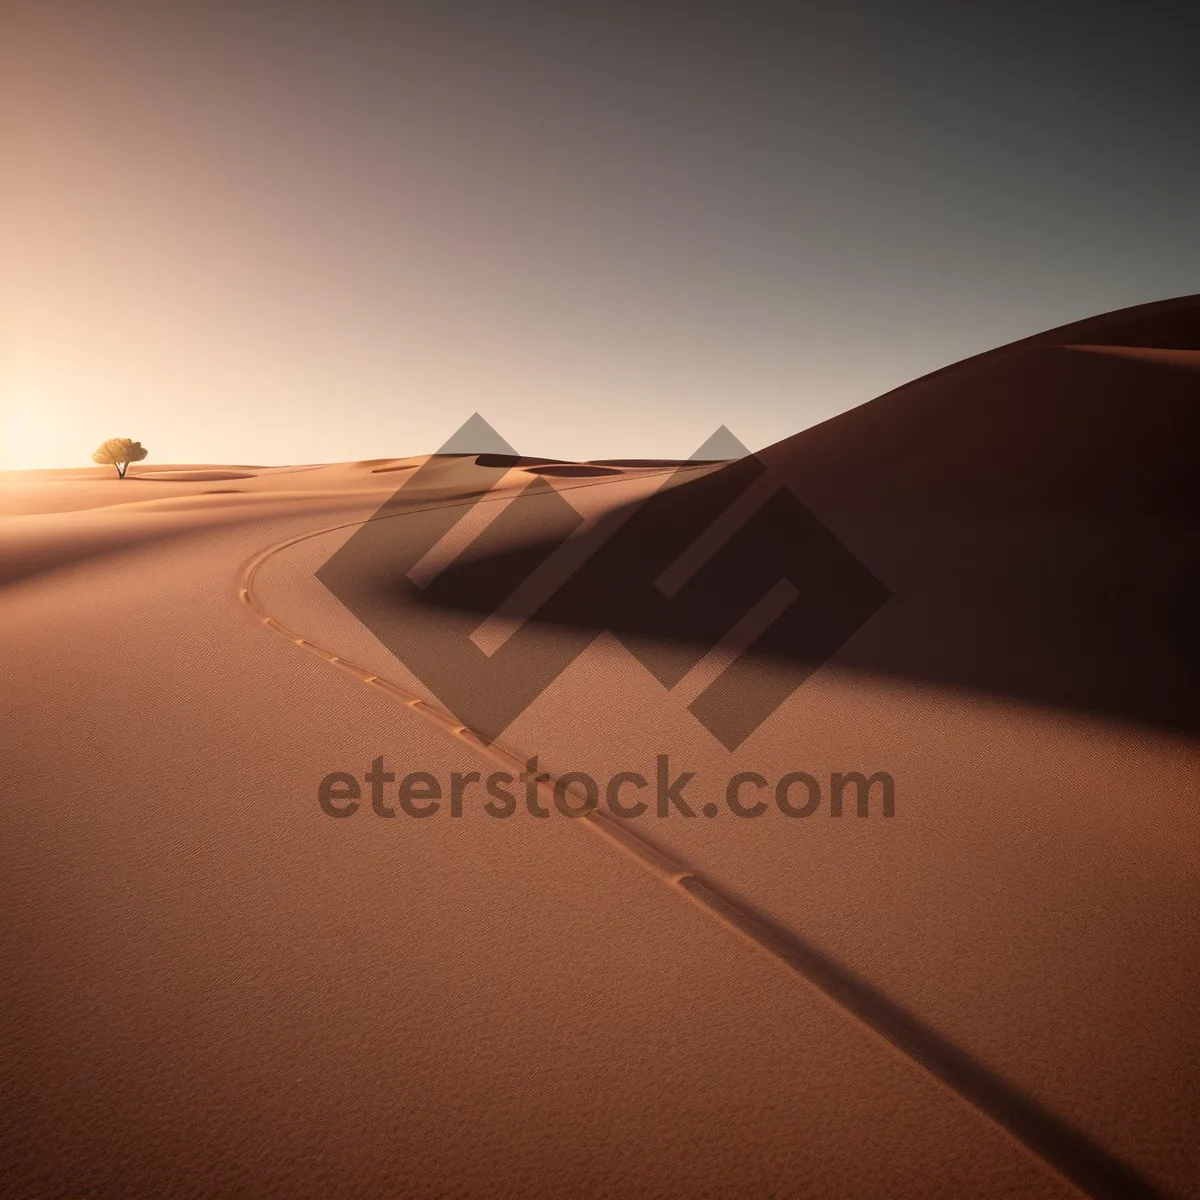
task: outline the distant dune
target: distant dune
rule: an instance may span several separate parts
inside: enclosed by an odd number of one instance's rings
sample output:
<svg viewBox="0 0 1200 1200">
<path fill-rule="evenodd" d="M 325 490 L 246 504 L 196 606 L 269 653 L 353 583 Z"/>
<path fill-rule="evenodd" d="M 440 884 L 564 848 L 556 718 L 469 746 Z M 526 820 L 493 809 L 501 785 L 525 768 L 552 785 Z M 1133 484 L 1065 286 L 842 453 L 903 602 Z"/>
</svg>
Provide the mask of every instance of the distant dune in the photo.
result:
<svg viewBox="0 0 1200 1200">
<path fill-rule="evenodd" d="M 395 488 L 395 482 L 374 478 L 369 463 L 264 468 L 138 464 L 123 481 L 108 467 L 2 473 L 0 477 L 0 585 L 51 569 L 161 539 L 201 534 L 223 525 L 261 521 L 293 514 L 318 515 L 382 500 Z M 422 459 L 384 460 L 411 466 Z"/>
</svg>

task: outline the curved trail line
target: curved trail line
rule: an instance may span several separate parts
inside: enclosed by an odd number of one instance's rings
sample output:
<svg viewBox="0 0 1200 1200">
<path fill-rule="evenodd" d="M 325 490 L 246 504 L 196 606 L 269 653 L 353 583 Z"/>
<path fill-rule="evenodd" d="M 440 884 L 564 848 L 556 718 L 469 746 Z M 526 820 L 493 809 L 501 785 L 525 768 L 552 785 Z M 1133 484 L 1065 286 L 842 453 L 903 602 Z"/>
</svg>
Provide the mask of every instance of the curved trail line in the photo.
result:
<svg viewBox="0 0 1200 1200">
<path fill-rule="evenodd" d="M 674 891 L 777 963 L 802 977 L 827 1002 L 886 1047 L 990 1119 L 1008 1139 L 1078 1193 L 1099 1200 L 1162 1200 L 1164 1194 L 1126 1165 L 1030 1097 L 1023 1094 L 857 976 L 744 901 L 704 879 L 685 864 L 599 809 L 572 819 L 594 831 Z M 506 497 L 479 496 L 346 522 L 297 535 L 264 548 L 244 564 L 239 581 L 238 599 L 260 623 L 288 641 L 403 706 L 523 782 L 534 782 L 541 796 L 552 804 L 557 783 L 549 772 L 527 773 L 525 757 L 482 739 L 451 714 L 290 629 L 266 611 L 254 595 L 254 579 L 266 561 L 297 544 L 372 521 L 401 518 L 416 512 L 497 502 Z M 587 801 L 582 785 L 570 784 L 558 791 Z M 572 485 L 560 490 L 611 485 L 608 479 Z M 677 468 L 648 474 L 675 474 Z"/>
</svg>

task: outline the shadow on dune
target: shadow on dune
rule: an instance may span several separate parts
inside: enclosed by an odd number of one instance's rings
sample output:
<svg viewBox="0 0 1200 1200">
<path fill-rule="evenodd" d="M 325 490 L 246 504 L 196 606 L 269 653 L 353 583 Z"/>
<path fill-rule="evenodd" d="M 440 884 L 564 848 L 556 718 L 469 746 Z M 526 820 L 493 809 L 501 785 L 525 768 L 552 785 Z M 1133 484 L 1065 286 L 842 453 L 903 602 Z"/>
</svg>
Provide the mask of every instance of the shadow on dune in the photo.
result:
<svg viewBox="0 0 1200 1200">
<path fill-rule="evenodd" d="M 595 466 L 607 466 L 633 468 L 644 468 L 667 467 L 678 465 L 679 461 L 674 459 L 636 458 L 622 459 L 589 460 L 589 464 Z M 714 459 L 694 459 L 688 461 L 707 463 L 722 461 Z"/>
<path fill-rule="evenodd" d="M 567 478 L 586 477 L 617 476 L 624 474 L 620 469 L 593 465 L 571 464 L 550 464 L 532 466 L 525 468 L 529 473 L 553 477 L 563 477 Z"/>
<path fill-rule="evenodd" d="M 533 622 L 612 632 L 668 687 L 676 683 L 783 578 L 797 594 L 727 673 L 723 687 L 699 697 L 728 724 L 739 707 L 769 711 L 823 662 L 1126 719 L 1173 732 L 1200 733 L 1190 634 L 1200 602 L 1200 505 L 1196 483 L 1200 441 L 1200 377 L 1187 356 L 1099 353 L 1089 346 L 1200 350 L 1200 298 L 1193 297 L 1111 314 L 1044 334 L 945 369 L 708 475 L 671 483 L 639 509 L 612 515 L 606 541 L 533 614 Z M 491 613 L 558 541 L 533 530 L 516 544 L 469 556 L 449 568 L 420 596 L 423 604 Z M 669 596 L 655 582 L 702 531 L 765 479 L 767 499 Z"/>
<path fill-rule="evenodd" d="M 135 479 L 144 482 L 209 482 L 255 478 L 255 473 L 250 471 L 198 470 L 184 470 L 170 471 L 164 470 L 127 475 L 124 483 Z"/>
<path fill-rule="evenodd" d="M 1091 1197 L 1102 1200 L 1161 1200 L 1163 1193 L 1134 1169 L 1027 1094 L 1013 1088 L 1002 1077 L 927 1026 L 880 991 L 783 926 L 757 912 L 733 895 L 693 875 L 681 880 L 682 887 L 782 963 L 805 978 L 1011 1133 L 1014 1137 Z"/>
</svg>

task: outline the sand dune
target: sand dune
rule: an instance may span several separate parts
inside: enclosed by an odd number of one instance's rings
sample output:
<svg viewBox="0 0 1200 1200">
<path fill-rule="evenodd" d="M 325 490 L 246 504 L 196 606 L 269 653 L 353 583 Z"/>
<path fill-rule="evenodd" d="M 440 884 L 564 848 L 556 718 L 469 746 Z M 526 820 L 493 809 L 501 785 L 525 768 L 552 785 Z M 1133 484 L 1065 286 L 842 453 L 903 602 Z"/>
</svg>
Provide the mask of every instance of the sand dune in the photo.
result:
<svg viewBox="0 0 1200 1200">
<path fill-rule="evenodd" d="M 762 493 L 795 496 L 892 596 L 837 652 L 842 667 L 1072 709 L 1190 735 L 1200 732 L 1200 708 L 1186 647 L 1200 599 L 1200 491 L 1195 485 L 1200 416 L 1195 372 L 1177 367 L 1200 339 L 1200 302 L 1179 301 L 1069 326 L 1061 337 L 1088 340 L 1088 352 L 1046 333 L 929 376 L 758 453 Z M 798 545 L 803 516 L 779 512 L 741 530 L 727 570 L 718 556 L 695 588 L 710 600 L 687 606 L 638 587 L 666 545 L 686 546 L 697 511 L 724 511 L 759 468 L 742 462 L 675 486 L 596 556 L 595 578 L 582 578 L 539 614 L 542 620 L 585 629 L 608 629 L 658 659 L 664 684 L 693 664 L 692 646 L 707 647 L 722 634 L 727 613 L 739 613 L 772 582 L 755 574 L 777 570 L 779 530 Z M 490 571 L 472 562 L 443 578 L 429 600 L 492 611 L 509 569 L 553 549 L 532 527 L 509 551 L 497 551 Z M 858 624 L 844 589 L 809 595 L 802 639 L 789 643 L 780 631 L 759 645 L 761 652 L 812 667 L 824 660 L 810 636 L 820 628 Z M 819 548 L 820 531 L 812 528 L 809 551 L 832 569 L 837 547 Z M 1099 339 L 1137 335 L 1146 346 L 1106 345 Z"/>
<path fill-rule="evenodd" d="M 844 651 L 845 664 L 1102 713 L 1192 735 L 1200 730 L 1200 709 L 1184 644 L 1198 602 L 1200 498 L 1195 479 L 1200 413 L 1195 372 L 1178 368 L 1200 354 L 1200 301 L 1193 300 L 1067 327 L 1061 344 L 1048 333 L 917 382 L 764 451 L 761 457 L 831 529 L 890 585 L 898 597 Z"/>
<path fill-rule="evenodd" d="M 811 682 L 730 760 L 693 741 L 654 688 L 637 697 L 633 673 L 598 642 L 505 735 L 515 744 L 548 752 L 562 769 L 618 770 L 665 739 L 726 776 L 738 769 L 795 769 L 788 747 L 847 766 L 847 731 L 908 780 L 923 815 L 913 831 L 929 864 L 928 896 L 908 895 L 899 921 L 868 897 L 905 895 L 912 858 L 890 862 L 882 876 L 868 874 L 832 840 L 839 890 L 820 911 L 856 895 L 897 944 L 921 945 L 910 975 L 868 931 L 817 920 L 794 896 L 795 842 L 786 835 L 703 825 L 651 830 L 695 869 L 736 882 L 739 893 L 864 978 L 893 977 L 885 993 L 936 1029 L 959 1028 L 953 1045 L 1015 1085 L 1016 1099 L 1066 1122 L 1059 1150 L 1079 1129 L 1184 1191 L 1198 1164 L 1177 1150 L 1200 1133 L 1170 1097 L 1169 1077 L 1190 1054 L 1189 998 L 1196 983 L 1185 947 L 1200 905 L 1186 865 L 1165 847 L 1196 845 L 1195 811 L 1180 799 L 1200 791 L 1200 765 L 1193 744 L 1150 732 L 1195 732 L 1183 619 L 1195 608 L 1194 389 L 1156 344 L 1146 356 L 1082 355 L 1044 336 L 933 376 L 762 453 L 770 486 L 788 485 L 887 583 L 891 596 L 824 668 L 822 693 Z M 418 596 L 379 590 L 376 617 L 395 604 L 398 623 L 444 647 L 492 607 L 511 579 L 553 548 L 557 508 L 549 497 L 528 497 L 508 525 Z M 538 611 L 547 658 L 561 638 L 609 630 L 640 649 L 661 640 L 660 681 L 674 655 L 689 661 L 687 611 L 650 612 L 626 584 L 642 577 L 624 543 L 572 598 Z M 664 532 L 688 530 L 688 516 L 745 469 L 737 465 L 678 485 L 679 502 L 659 509 Z M 1113 904 L 1112 863 L 1123 861 L 1147 873 L 1135 920 Z M 1035 990 L 1014 992 L 1013 981 L 1033 977 L 1055 992 L 1066 1022 L 1050 1033 Z M 1069 333 L 1093 337 L 1134 324 L 1150 342 L 1165 340 L 1136 312 Z M 388 670 L 387 657 L 345 629 L 346 645 L 368 673 Z M 993 845 L 986 834 L 1004 808 L 1021 812 L 1027 828 Z M 741 698 L 793 675 L 786 660 L 778 673 L 764 663 L 742 683 Z M 1170 336 L 1186 342 L 1200 307 L 1175 304 Z M 958 965 L 938 991 L 925 975 L 953 943 Z M 604 721 L 597 706 L 596 679 L 621 700 Z M 1149 960 L 1154 984 L 1130 1009 L 1130 978 L 1144 978 Z M 1033 1029 L 1047 1048 L 1035 1070 L 1023 1061 Z M 426 533 L 396 529 L 387 561 Z M 1007 998 L 997 1009 L 957 986 L 972 976 L 983 994 Z M 881 741 L 862 726 L 864 696 L 871 696 L 871 729 L 901 731 Z M 1130 1130 L 1123 1103 L 1136 1093 L 1144 1126 Z M 930 723 L 957 731 L 921 753 Z M 1140 798 L 1136 833 L 1125 818 L 1131 787 Z M 807 700 L 819 693 L 839 718 L 819 717 Z M 952 838 L 929 859 L 955 821 L 973 849 Z M 1117 1062 L 1125 1074 L 1116 1092 L 1101 1081 Z M 1047 874 L 1072 880 L 1067 892 L 1046 888 Z M 950 888 L 957 908 L 947 914 L 937 899 Z M 500 686 L 477 667 L 480 692 Z M 1013 940 L 1030 922 L 1045 936 Z M 645 740 L 630 733 L 630 723 L 658 731 Z M 1072 957 L 1050 950 L 1074 938 Z M 639 517 L 638 540 L 655 540 Z M 990 885 L 979 888 L 982 852 Z"/>
<path fill-rule="evenodd" d="M 312 529 L 311 510 L 263 520 L 193 529 L 192 534 L 103 554 L 7 585 L 0 598 L 10 687 L 6 692 L 5 953 L 14 966 L 2 1021 L 8 1079 L 4 1148 L 8 1194 L 586 1195 L 875 1194 L 879 1179 L 910 1195 L 951 1197 L 997 1189 L 1036 1197 L 1067 1194 L 1021 1151 L 791 982 L 610 849 L 567 822 L 497 824 L 478 813 L 413 829 L 329 821 L 315 805 L 316 784 L 330 769 L 365 769 L 376 754 L 443 774 L 477 765 L 471 747 L 246 617 L 236 595 L 241 565 L 258 550 Z M 284 577 L 290 620 L 324 635 L 328 597 L 307 578 Z M 446 461 L 423 504 L 470 491 L 474 462 Z M 359 497 L 349 527 L 371 515 Z M 817 1145 L 797 1127 L 823 1128 Z"/>
<path fill-rule="evenodd" d="M 395 488 L 394 482 L 373 479 L 369 463 L 225 470 L 210 466 L 150 468 L 119 481 L 109 468 L 56 471 L 7 472 L 0 479 L 0 518 L 5 522 L 0 544 L 0 583 L 10 582 L 72 563 L 166 538 L 187 537 L 227 524 L 270 520 L 291 514 L 308 513 L 315 520 L 326 514 L 382 502 Z M 397 470 L 409 469 L 424 458 L 404 460 Z M 219 481 L 236 482 L 236 488 L 212 488 Z"/>
</svg>

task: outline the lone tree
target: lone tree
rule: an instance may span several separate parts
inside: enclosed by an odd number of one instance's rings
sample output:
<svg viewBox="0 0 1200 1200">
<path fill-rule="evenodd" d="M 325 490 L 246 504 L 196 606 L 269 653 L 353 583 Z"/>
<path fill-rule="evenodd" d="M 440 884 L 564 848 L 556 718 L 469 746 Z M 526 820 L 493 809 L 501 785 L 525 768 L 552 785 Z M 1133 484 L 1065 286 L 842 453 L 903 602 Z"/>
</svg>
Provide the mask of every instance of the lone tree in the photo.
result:
<svg viewBox="0 0 1200 1200">
<path fill-rule="evenodd" d="M 119 478 L 123 479 L 130 463 L 144 460 L 149 452 L 139 442 L 126 438 L 114 438 L 106 441 L 93 453 L 92 460 L 99 465 L 115 465 Z"/>
</svg>

